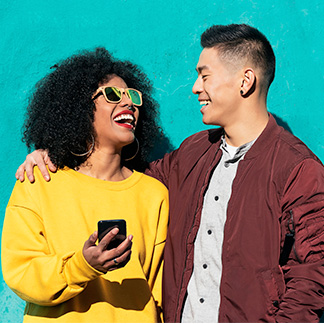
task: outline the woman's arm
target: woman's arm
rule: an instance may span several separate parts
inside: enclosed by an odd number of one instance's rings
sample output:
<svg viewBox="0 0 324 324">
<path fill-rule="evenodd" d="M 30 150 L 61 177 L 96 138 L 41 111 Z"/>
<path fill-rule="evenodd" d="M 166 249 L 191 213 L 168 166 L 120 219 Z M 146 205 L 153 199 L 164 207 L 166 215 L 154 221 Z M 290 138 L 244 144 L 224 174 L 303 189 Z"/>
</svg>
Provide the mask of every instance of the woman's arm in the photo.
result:
<svg viewBox="0 0 324 324">
<path fill-rule="evenodd" d="M 132 235 L 130 236 L 115 249 L 106 251 L 106 247 L 119 230 L 110 231 L 96 246 L 97 233 L 92 234 L 82 247 L 78 250 L 71 250 L 68 246 L 65 253 L 57 254 L 54 248 L 50 246 L 43 218 L 38 208 L 33 201 L 31 194 L 27 189 L 27 184 L 16 183 L 7 208 L 3 227 L 2 242 L 2 263 L 3 277 L 10 288 L 26 301 L 47 306 L 55 305 L 63 302 L 82 292 L 89 281 L 97 278 L 108 271 L 117 269 L 114 258 L 123 266 L 127 263 L 130 253 Z"/>
<path fill-rule="evenodd" d="M 158 225 L 156 237 L 154 244 L 154 248 L 152 261 L 151 268 L 148 279 L 148 283 L 160 314 L 161 320 L 163 322 L 162 311 L 162 283 L 163 261 L 163 255 L 164 249 L 167 233 L 168 222 L 169 212 L 169 206 L 168 199 L 166 196 L 166 199 L 162 201 L 161 205 Z"/>
</svg>

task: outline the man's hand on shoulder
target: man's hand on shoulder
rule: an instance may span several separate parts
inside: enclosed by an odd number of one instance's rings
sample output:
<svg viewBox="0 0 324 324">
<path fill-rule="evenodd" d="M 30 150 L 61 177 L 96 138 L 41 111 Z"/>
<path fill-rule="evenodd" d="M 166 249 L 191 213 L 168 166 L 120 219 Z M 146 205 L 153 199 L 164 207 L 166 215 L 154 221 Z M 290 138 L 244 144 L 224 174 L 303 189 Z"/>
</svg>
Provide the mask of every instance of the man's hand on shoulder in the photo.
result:
<svg viewBox="0 0 324 324">
<path fill-rule="evenodd" d="M 25 179 L 25 170 L 27 178 L 31 182 L 35 182 L 34 173 L 34 167 L 37 165 L 43 176 L 46 181 L 50 181 L 50 175 L 46 166 L 47 164 L 50 171 L 54 172 L 58 169 L 52 162 L 49 157 L 47 151 L 39 149 L 34 151 L 26 156 L 26 160 L 21 164 L 17 170 L 15 175 L 17 180 L 23 182 Z"/>
</svg>

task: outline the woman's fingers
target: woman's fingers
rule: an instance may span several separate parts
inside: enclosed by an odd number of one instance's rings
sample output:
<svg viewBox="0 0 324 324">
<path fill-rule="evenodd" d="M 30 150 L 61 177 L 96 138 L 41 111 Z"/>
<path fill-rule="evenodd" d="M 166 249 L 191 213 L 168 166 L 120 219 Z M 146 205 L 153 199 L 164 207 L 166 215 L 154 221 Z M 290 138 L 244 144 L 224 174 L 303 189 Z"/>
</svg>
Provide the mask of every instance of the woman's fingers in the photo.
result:
<svg viewBox="0 0 324 324">
<path fill-rule="evenodd" d="M 119 230 L 118 228 L 114 228 L 105 235 L 98 244 L 98 248 L 102 249 L 101 250 L 101 251 L 105 251 L 106 250 L 108 245 L 117 234 L 118 234 Z"/>
<path fill-rule="evenodd" d="M 98 233 L 94 232 L 85 243 L 83 249 L 83 254 L 85 259 L 91 266 L 99 271 L 104 272 L 110 271 L 125 266 L 130 259 L 132 242 L 133 236 L 129 235 L 124 241 L 115 248 L 108 250 L 107 251 L 107 247 L 119 232 L 119 228 L 114 228 L 104 236 L 104 238 L 96 245 L 95 243 L 98 237 Z"/>
<path fill-rule="evenodd" d="M 125 266 L 130 259 L 131 253 L 132 242 L 133 236 L 129 235 L 124 241 L 115 248 L 111 250 L 107 250 L 106 252 L 107 256 L 107 262 L 103 265 L 106 270 L 107 268 L 107 271 L 111 271 Z"/>
<path fill-rule="evenodd" d="M 92 246 L 96 246 L 95 243 L 97 240 L 98 234 L 96 230 L 94 233 L 90 235 L 89 239 L 85 242 L 84 247 L 84 249 L 87 249 Z"/>
<path fill-rule="evenodd" d="M 111 260 L 109 260 L 102 266 L 107 270 L 105 271 L 110 271 L 118 269 L 123 267 L 127 264 L 130 259 L 132 251 L 129 249 L 128 249 L 121 255 L 115 257 Z"/>
</svg>

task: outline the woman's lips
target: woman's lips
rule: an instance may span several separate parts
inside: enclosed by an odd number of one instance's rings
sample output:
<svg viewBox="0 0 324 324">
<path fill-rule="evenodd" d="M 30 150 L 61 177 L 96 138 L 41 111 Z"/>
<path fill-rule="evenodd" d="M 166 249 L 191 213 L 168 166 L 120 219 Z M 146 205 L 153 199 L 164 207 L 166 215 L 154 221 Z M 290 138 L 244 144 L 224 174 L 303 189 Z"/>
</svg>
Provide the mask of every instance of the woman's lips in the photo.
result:
<svg viewBox="0 0 324 324">
<path fill-rule="evenodd" d="M 113 119 L 118 126 L 124 127 L 130 129 L 136 128 L 135 127 L 135 119 L 133 111 L 125 110 L 115 115 Z"/>
</svg>

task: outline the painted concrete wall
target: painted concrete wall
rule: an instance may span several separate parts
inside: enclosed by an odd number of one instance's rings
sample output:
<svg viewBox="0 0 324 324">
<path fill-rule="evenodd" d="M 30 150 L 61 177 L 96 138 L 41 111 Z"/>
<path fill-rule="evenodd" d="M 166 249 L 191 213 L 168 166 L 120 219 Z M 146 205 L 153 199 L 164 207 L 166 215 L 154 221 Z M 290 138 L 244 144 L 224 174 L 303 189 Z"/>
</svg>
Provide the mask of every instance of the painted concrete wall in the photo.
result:
<svg viewBox="0 0 324 324">
<path fill-rule="evenodd" d="M 323 57 L 324 7 L 322 0 L 202 0 L 196 1 L 148 0 L 78 0 L 14 0 L 8 1 L 0 0 L 0 28 L 1 32 L 0 53 L 0 96 L 1 100 L 0 149 L 0 222 L 1 230 L 6 205 L 15 182 L 14 173 L 26 154 L 26 149 L 20 139 L 27 95 L 36 81 L 45 75 L 53 64 L 81 49 L 91 49 L 99 45 L 104 46 L 120 58 L 129 59 L 142 66 L 154 84 L 156 90 L 155 95 L 161 106 L 161 122 L 172 144 L 177 147 L 184 138 L 193 133 L 206 128 L 201 121 L 200 107 L 191 89 L 196 76 L 195 67 L 200 51 L 199 39 L 202 32 L 212 24 L 248 23 L 260 29 L 268 37 L 274 48 L 277 58 L 277 69 L 276 78 L 270 90 L 268 104 L 269 110 L 286 122 L 294 134 L 302 139 L 324 161 L 324 134 L 322 130 L 324 115 L 323 103 L 324 77 Z M 24 303 L 7 288 L 0 273 L 0 322 L 22 322 Z"/>
</svg>

